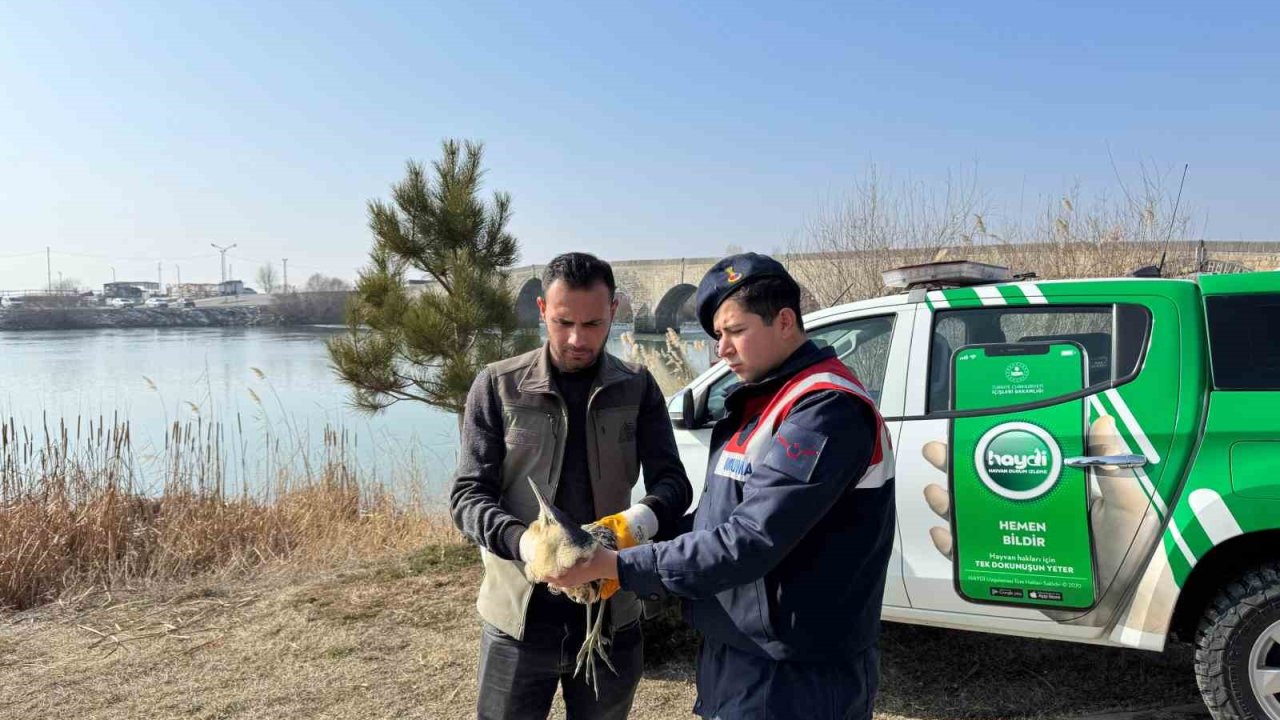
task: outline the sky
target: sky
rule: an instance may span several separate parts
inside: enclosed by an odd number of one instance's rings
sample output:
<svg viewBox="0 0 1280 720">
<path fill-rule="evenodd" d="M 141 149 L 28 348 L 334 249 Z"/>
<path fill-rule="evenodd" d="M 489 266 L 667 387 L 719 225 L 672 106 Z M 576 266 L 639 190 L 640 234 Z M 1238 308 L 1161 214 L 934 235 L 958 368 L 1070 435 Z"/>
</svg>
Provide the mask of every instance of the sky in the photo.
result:
<svg viewBox="0 0 1280 720">
<path fill-rule="evenodd" d="M 118 280 L 216 281 L 221 273 L 216 245 L 237 245 L 226 255 L 233 276 L 251 279 L 258 266 L 287 259 L 292 284 L 315 272 L 353 279 L 371 247 L 366 203 L 387 196 L 409 160 L 433 161 L 445 137 L 484 142 L 487 190 L 511 193 L 522 264 L 543 262 L 561 251 L 586 249 L 610 260 L 719 255 L 731 246 L 768 252 L 789 246 L 824 207 L 853 191 L 872 167 L 891 181 L 938 189 L 951 177 L 971 178 L 995 217 L 1019 218 L 1072 188 L 1103 195 L 1150 172 L 1176 187 L 1184 165 L 1189 168 L 1181 201 L 1208 240 L 1280 240 L 1280 3 L 994 2 L 990 3 L 492 3 L 0 2 L 0 289 L 37 289 L 59 273 L 87 287 Z"/>
</svg>

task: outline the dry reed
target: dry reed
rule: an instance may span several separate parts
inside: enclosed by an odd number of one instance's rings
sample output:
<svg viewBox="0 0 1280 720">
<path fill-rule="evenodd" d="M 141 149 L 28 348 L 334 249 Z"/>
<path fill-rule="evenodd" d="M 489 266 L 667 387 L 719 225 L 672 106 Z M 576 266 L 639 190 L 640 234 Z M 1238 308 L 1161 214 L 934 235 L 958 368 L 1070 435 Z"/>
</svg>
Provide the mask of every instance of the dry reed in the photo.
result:
<svg viewBox="0 0 1280 720">
<path fill-rule="evenodd" d="M 650 370 L 662 391 L 668 394 L 675 392 L 689 383 L 698 375 L 686 354 L 684 344 L 679 333 L 669 327 L 665 333 L 665 345 L 652 350 L 638 343 L 631 332 L 623 332 L 620 337 L 626 351 L 625 359 L 645 366 Z M 706 352 L 705 340 L 697 340 L 692 344 L 695 351 Z"/>
<path fill-rule="evenodd" d="M 228 486 L 227 429 L 199 418 L 171 424 L 160 459 L 161 488 L 143 487 L 141 462 L 132 445 L 129 422 L 115 418 L 63 421 L 33 429 L 10 420 L 0 423 L 0 607 L 22 609 L 54 599 L 70 590 L 126 584 L 142 580 L 173 580 L 210 572 L 239 571 L 269 563 L 330 563 L 421 549 L 425 545 L 459 543 L 461 539 L 443 514 L 415 491 L 419 478 L 406 478 L 401 487 L 377 482 L 362 483 L 351 460 L 345 433 L 326 429 L 322 448 L 315 456 L 302 445 L 285 454 L 278 439 L 268 440 L 275 453 L 305 457 L 305 471 L 294 471 L 295 463 L 276 461 L 274 475 L 252 489 Z"/>
<path fill-rule="evenodd" d="M 1191 216 L 1158 175 L 1145 171 L 1139 182 L 1120 186 L 1122 197 L 1081 198 L 1077 188 L 1047 202 L 1038 217 L 997 222 L 972 177 L 949 181 L 940 188 L 885 182 L 873 166 L 847 196 L 834 200 L 807 221 L 801 235 L 791 243 L 790 269 L 817 306 L 826 307 L 900 291 L 884 287 L 880 272 L 893 267 L 939 260 L 971 259 L 1005 266 L 1017 273 L 1033 273 L 1040 279 L 1124 277 L 1140 267 L 1162 263 L 1165 276 L 1183 275 L 1195 269 L 1196 246 L 1191 241 Z"/>
</svg>

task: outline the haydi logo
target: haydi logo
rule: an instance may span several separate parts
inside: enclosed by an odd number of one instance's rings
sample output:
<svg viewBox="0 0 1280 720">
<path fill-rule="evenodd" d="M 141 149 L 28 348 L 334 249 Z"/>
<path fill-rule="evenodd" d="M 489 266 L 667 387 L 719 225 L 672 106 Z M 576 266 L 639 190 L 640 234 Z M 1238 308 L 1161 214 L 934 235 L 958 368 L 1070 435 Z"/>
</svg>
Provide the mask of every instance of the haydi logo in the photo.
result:
<svg viewBox="0 0 1280 720">
<path fill-rule="evenodd" d="M 1060 448 L 1055 438 L 1041 427 L 1025 422 L 1010 422 L 992 428 L 982 435 L 975 448 L 974 458 L 975 470 L 986 487 L 999 496 L 1014 500 L 1032 500 L 1047 494 L 1054 486 L 1061 472 L 1062 461 Z"/>
<path fill-rule="evenodd" d="M 988 472 L 993 466 L 1000 466 L 1006 468 L 1013 468 L 1019 471 L 1023 471 L 1030 467 L 1034 469 L 1048 467 L 1048 456 L 1041 448 L 1036 448 L 1032 455 L 999 454 L 988 448 L 987 459 Z"/>
</svg>

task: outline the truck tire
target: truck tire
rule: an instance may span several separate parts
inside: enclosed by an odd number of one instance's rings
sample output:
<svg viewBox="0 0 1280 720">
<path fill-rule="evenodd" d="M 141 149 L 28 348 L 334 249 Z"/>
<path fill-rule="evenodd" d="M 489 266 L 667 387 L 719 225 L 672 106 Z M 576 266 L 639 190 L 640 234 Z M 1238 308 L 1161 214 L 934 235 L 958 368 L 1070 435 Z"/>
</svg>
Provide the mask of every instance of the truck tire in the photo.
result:
<svg viewBox="0 0 1280 720">
<path fill-rule="evenodd" d="M 1210 603 L 1199 625 L 1196 635 L 1195 669 L 1198 685 L 1208 709 L 1217 720 L 1280 720 L 1280 563 L 1270 562 L 1248 571 L 1227 584 Z"/>
</svg>

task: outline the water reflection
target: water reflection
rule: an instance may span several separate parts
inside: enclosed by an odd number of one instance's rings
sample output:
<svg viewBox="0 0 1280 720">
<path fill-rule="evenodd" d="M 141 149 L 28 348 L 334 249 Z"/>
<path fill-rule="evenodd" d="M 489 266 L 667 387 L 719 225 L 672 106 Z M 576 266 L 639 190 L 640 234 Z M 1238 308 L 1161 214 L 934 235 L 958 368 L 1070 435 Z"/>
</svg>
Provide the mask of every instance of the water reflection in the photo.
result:
<svg viewBox="0 0 1280 720">
<path fill-rule="evenodd" d="M 63 421 L 73 429 L 99 417 L 129 422 L 142 481 L 158 486 L 156 465 L 163 453 L 166 429 L 176 422 L 196 421 L 223 425 L 228 483 L 252 487 L 278 472 L 282 447 L 285 461 L 301 463 L 308 454 L 321 454 L 325 427 L 345 429 L 347 449 L 363 477 L 418 483 L 430 495 L 442 496 L 453 473 L 458 436 L 456 416 L 416 402 L 401 402 L 372 417 L 351 408 L 347 393 L 330 368 L 323 341 L 342 329 L 334 327 L 295 328 L 174 328 L 15 332 L 0 333 L 0 415 L 38 433 Z M 709 345 L 697 326 L 689 326 L 678 342 L 695 374 L 710 365 Z M 652 353 L 667 348 L 664 336 L 636 336 L 636 343 Z M 629 354 L 621 336 L 629 327 L 615 327 L 607 349 L 617 355 Z"/>
</svg>

